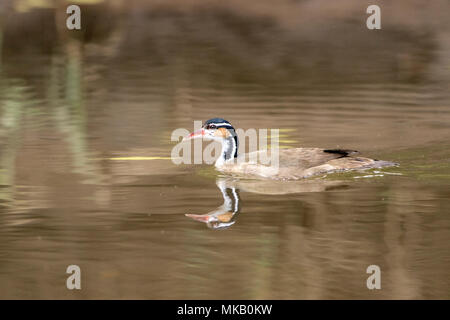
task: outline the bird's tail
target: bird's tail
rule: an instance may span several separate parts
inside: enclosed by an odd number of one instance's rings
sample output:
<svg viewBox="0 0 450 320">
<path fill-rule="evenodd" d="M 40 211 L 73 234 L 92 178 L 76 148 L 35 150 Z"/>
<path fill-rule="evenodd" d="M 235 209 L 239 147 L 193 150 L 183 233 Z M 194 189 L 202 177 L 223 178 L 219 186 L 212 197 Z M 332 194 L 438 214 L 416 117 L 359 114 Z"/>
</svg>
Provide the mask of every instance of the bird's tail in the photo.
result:
<svg viewBox="0 0 450 320">
<path fill-rule="evenodd" d="M 392 161 L 376 160 L 376 158 L 372 166 L 370 167 L 376 168 L 389 167 L 394 166 L 398 166 L 399 164 L 400 163 L 390 162 Z"/>
<path fill-rule="evenodd" d="M 343 157 L 349 156 L 351 155 L 355 155 L 359 153 L 359 152 L 355 150 L 341 149 L 326 149 L 328 150 L 323 150 L 323 152 L 335 154 L 338 154 L 342 156 Z"/>
</svg>

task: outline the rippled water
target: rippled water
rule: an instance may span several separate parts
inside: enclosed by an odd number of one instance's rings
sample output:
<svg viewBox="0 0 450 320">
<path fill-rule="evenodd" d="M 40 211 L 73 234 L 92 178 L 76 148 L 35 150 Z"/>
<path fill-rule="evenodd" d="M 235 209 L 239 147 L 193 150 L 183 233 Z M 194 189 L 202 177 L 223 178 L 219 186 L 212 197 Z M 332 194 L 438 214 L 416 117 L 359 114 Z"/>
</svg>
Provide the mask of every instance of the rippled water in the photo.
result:
<svg viewBox="0 0 450 320">
<path fill-rule="evenodd" d="M 0 71 L 0 298 L 179 298 L 229 299 L 450 298 L 450 143 L 449 38 L 428 41 L 391 39 L 389 35 L 358 39 L 352 48 L 333 42 L 295 41 L 270 24 L 247 30 L 243 21 L 203 13 L 207 26 L 217 26 L 203 35 L 197 21 L 188 31 L 183 28 L 194 19 L 166 14 L 154 15 L 151 26 L 180 22 L 176 31 L 146 31 L 138 45 L 135 34 L 143 22 L 125 20 L 107 40 L 85 44 L 67 39 L 51 45 L 51 52 L 16 49 L 6 27 Z M 175 144 L 169 137 L 176 128 L 192 129 L 193 121 L 222 116 L 238 128 L 279 128 L 281 147 L 307 146 L 357 149 L 366 156 L 399 162 L 401 166 L 384 170 L 331 175 L 303 184 L 227 179 L 206 165 L 174 165 L 168 158 Z M 216 230 L 185 216 L 219 210 L 224 200 L 220 189 L 223 184 L 236 212 L 227 228 Z M 82 291 L 66 290 L 66 267 L 75 263 L 82 269 Z M 382 290 L 367 290 L 368 265 L 379 265 L 382 272 Z M 264 44 L 234 39 L 246 31 Z M 272 37 L 285 39 L 270 45 Z M 222 31 L 237 28 L 236 33 Z"/>
</svg>

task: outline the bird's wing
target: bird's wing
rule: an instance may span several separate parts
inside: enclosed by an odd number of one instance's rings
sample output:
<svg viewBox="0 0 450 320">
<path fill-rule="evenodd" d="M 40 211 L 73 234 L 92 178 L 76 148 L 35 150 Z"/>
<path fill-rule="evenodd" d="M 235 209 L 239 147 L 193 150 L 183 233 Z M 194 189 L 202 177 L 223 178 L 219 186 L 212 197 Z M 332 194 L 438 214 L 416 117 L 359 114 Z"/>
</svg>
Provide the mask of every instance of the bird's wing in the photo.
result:
<svg viewBox="0 0 450 320">
<path fill-rule="evenodd" d="M 264 150 L 253 152 L 245 155 L 248 161 L 260 165 L 273 166 L 278 154 L 278 166 L 281 168 L 289 168 L 294 167 L 298 169 L 303 170 L 324 164 L 331 160 L 349 156 L 357 153 L 357 151 L 350 150 L 334 149 L 325 150 L 318 148 L 295 148 L 291 149 L 274 149 Z"/>
</svg>

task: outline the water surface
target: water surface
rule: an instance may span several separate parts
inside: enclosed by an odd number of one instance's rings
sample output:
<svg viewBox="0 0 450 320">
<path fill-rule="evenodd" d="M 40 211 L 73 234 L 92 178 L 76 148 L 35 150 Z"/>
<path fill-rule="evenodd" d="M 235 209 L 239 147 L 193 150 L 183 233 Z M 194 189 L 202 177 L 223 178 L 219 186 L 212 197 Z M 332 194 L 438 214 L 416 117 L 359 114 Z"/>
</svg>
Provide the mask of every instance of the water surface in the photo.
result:
<svg viewBox="0 0 450 320">
<path fill-rule="evenodd" d="M 8 14 L 1 27 L 3 43 L 0 71 L 0 298 L 15 298 L 260 299 L 379 299 L 450 298 L 450 109 L 449 31 L 431 28 L 419 37 L 402 24 L 393 31 L 369 36 L 363 26 L 349 18 L 330 22 L 334 35 L 322 27 L 313 32 L 285 26 L 277 19 L 213 9 L 194 10 L 188 13 L 163 9 L 138 10 L 118 15 L 102 7 L 93 32 L 76 39 L 49 23 L 32 28 L 31 24 L 54 14 L 50 9 Z M 208 165 L 174 165 L 168 158 L 175 144 L 169 137 L 176 128 L 192 129 L 194 120 L 206 120 L 215 116 L 227 119 L 237 128 L 279 128 L 281 147 L 355 148 L 366 156 L 399 162 L 400 167 L 361 173 L 328 175 L 308 189 L 243 181 L 229 182 L 239 197 L 239 207 L 229 227 L 215 230 L 184 215 L 215 211 L 224 202 L 219 186 L 223 177 Z M 78 264 L 82 271 L 82 291 L 68 291 L 65 286 L 67 265 Z M 382 269 L 382 290 L 368 290 L 366 268 L 374 263 Z M 22 21 L 22 30 L 14 21 Z"/>
</svg>

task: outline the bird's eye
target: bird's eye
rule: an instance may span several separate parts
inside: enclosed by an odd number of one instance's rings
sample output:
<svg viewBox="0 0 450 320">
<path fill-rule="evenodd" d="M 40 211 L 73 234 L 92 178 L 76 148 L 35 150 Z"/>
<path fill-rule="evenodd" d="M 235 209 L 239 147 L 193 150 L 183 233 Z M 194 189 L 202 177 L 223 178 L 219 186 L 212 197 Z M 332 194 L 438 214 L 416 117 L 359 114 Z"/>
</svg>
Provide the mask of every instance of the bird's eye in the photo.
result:
<svg viewBox="0 0 450 320">
<path fill-rule="evenodd" d="M 207 126 L 207 129 L 215 129 L 216 127 L 216 125 L 211 124 Z"/>
</svg>

